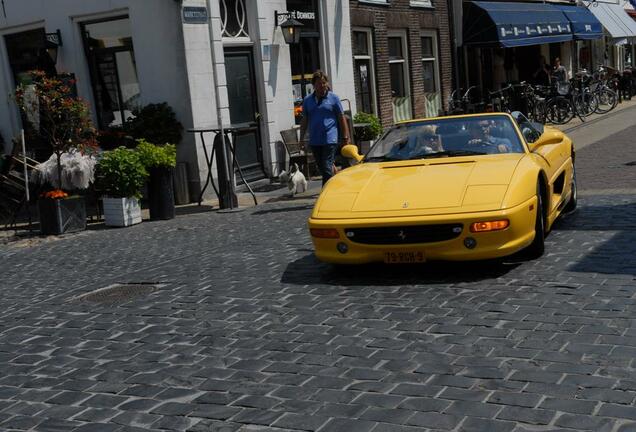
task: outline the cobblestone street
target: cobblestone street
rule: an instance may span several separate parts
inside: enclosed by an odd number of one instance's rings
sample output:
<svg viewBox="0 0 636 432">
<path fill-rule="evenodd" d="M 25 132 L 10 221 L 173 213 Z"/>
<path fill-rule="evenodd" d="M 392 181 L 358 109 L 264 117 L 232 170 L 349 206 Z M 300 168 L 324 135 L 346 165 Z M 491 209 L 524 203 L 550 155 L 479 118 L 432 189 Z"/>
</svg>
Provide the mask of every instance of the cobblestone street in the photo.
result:
<svg viewBox="0 0 636 432">
<path fill-rule="evenodd" d="M 147 222 L 125 229 L 91 230 L 54 241 L 27 245 L 19 243 L 0 246 L 2 264 L 0 336 L 0 430 L 109 431 L 181 430 L 226 432 L 299 430 L 332 432 L 463 431 L 636 431 L 636 166 L 632 166 L 634 126 L 578 150 L 577 167 L 581 191 L 579 211 L 558 222 L 547 239 L 545 256 L 534 261 L 497 264 L 429 264 L 419 267 L 366 266 L 338 270 L 315 260 L 305 223 L 314 201 L 299 199 L 261 205 L 236 213 L 205 212 L 160 222 Z M 124 302 L 96 302 L 76 297 L 117 283 L 134 284 L 143 291 Z"/>
</svg>

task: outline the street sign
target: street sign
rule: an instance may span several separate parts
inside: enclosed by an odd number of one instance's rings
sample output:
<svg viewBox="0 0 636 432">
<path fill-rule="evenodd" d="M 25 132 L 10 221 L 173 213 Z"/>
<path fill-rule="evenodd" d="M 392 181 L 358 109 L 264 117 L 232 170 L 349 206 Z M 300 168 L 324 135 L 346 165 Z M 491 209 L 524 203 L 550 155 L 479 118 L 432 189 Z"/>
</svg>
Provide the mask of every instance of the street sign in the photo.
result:
<svg viewBox="0 0 636 432">
<path fill-rule="evenodd" d="M 206 7 L 196 7 L 184 6 L 182 10 L 183 18 L 183 23 L 194 24 L 204 24 L 208 22 L 208 12 Z"/>
<path fill-rule="evenodd" d="M 311 21 L 315 20 L 315 12 L 309 12 L 299 11 L 293 10 L 295 11 L 284 12 L 278 13 L 278 26 L 290 18 L 301 21 Z"/>
</svg>

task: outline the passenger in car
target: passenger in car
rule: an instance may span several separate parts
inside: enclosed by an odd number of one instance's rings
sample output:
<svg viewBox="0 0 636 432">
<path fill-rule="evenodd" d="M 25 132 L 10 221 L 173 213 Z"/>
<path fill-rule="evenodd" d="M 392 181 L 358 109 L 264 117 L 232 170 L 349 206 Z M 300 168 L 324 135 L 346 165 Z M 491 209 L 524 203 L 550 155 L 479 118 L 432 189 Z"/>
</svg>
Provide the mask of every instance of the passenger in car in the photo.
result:
<svg viewBox="0 0 636 432">
<path fill-rule="evenodd" d="M 409 131 L 408 135 L 403 139 L 396 142 L 389 152 L 387 156 L 392 159 L 399 159 L 403 160 L 413 158 L 440 151 L 442 151 L 442 147 L 440 137 L 435 132 L 435 126 L 429 125 L 425 125 Z"/>
</svg>

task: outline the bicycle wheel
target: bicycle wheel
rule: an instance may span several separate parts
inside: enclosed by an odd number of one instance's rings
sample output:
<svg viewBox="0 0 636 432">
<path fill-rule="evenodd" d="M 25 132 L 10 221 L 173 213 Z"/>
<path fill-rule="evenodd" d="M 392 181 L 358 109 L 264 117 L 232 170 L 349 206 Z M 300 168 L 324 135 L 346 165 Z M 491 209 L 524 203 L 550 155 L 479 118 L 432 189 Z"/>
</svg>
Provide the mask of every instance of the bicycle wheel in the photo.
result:
<svg viewBox="0 0 636 432">
<path fill-rule="evenodd" d="M 598 104 L 596 112 L 601 114 L 606 113 L 610 111 L 615 108 L 618 102 L 618 98 L 616 93 L 609 89 L 602 89 L 596 93 Z"/>
<path fill-rule="evenodd" d="M 593 94 L 589 93 L 582 93 L 577 95 L 573 102 L 576 104 L 576 109 L 579 114 L 585 117 L 589 116 L 594 113 L 598 106 L 598 100 Z"/>
<path fill-rule="evenodd" d="M 535 100 L 534 104 L 530 113 L 533 120 L 538 123 L 545 124 L 547 119 L 546 120 L 547 114 L 546 101 L 542 99 L 543 100 Z"/>
<path fill-rule="evenodd" d="M 575 114 L 573 107 L 569 100 L 562 97 L 557 97 L 552 99 L 547 102 L 546 113 L 546 117 L 549 122 L 555 124 L 560 125 L 565 124 L 572 120 Z"/>
</svg>

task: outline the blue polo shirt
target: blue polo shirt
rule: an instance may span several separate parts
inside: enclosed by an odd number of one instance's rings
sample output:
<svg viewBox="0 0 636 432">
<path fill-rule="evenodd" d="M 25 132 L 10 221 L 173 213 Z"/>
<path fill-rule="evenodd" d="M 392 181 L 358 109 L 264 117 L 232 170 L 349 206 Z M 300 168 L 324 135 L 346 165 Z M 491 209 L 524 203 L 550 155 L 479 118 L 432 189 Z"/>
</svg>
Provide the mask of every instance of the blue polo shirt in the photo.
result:
<svg viewBox="0 0 636 432">
<path fill-rule="evenodd" d="M 308 131 L 310 135 L 309 145 L 316 146 L 331 144 L 338 144 L 339 139 L 338 134 L 338 118 L 343 112 L 343 108 L 339 97 L 329 90 L 323 98 L 319 100 L 315 93 L 310 94 L 305 97 L 303 103 L 303 115 L 307 116 L 308 122 Z"/>
</svg>

